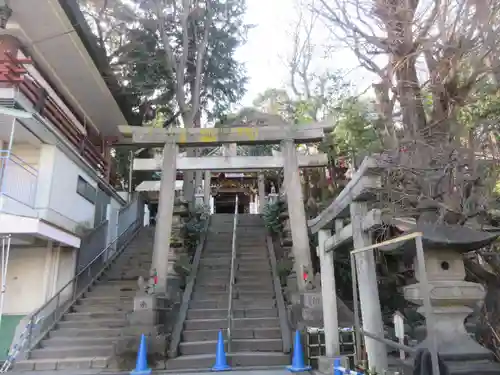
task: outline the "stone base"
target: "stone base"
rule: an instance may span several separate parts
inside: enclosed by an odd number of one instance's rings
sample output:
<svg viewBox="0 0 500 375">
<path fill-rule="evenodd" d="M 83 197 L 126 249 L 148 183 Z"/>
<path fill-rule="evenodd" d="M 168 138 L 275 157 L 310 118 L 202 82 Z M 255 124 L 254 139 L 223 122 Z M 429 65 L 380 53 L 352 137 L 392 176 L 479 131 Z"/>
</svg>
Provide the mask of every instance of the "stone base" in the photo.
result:
<svg viewBox="0 0 500 375">
<path fill-rule="evenodd" d="M 141 336 L 140 334 L 135 337 L 121 339 L 116 342 L 113 347 L 113 357 L 111 361 L 111 367 L 112 367 L 124 370 L 129 370 L 134 367 L 137 357 L 137 353 L 140 342 Z M 160 362 L 164 362 L 166 355 L 166 339 L 164 335 L 153 334 L 149 334 L 143 331 L 142 333 L 146 335 L 147 341 L 147 357 L 148 365 L 152 367 L 157 367 Z"/>
<path fill-rule="evenodd" d="M 318 356 L 318 372 L 325 374 L 332 375 L 334 372 L 333 367 L 334 361 L 335 359 L 340 358 L 341 362 L 341 366 L 346 367 L 344 368 L 349 369 L 349 358 L 345 356 L 341 356 L 334 358 L 332 358 L 324 356 L 320 356 L 319 358 Z"/>
</svg>

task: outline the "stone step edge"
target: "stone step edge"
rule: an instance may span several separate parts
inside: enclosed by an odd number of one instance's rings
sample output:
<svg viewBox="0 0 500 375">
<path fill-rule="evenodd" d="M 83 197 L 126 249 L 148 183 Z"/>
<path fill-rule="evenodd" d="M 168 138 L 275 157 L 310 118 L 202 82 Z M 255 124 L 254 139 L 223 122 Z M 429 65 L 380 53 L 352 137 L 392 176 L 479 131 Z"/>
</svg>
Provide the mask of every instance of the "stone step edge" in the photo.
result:
<svg viewBox="0 0 500 375">
<path fill-rule="evenodd" d="M 107 367 L 110 360 L 110 356 L 103 356 L 101 357 L 80 357 L 62 358 L 35 359 L 17 360 L 15 364 L 14 363 L 13 373 L 16 373 L 16 366 L 19 371 L 17 372 L 34 371 L 38 371 L 63 370 L 67 371 L 71 368 L 67 367 L 59 368 L 58 364 L 73 363 L 88 363 L 91 365 L 87 368 L 96 369 L 102 369 Z M 104 361 L 105 366 L 101 365 Z M 37 368 L 39 364 L 41 368 Z M 52 366 L 46 366 L 48 365 L 54 365 Z"/>
<path fill-rule="evenodd" d="M 32 351 L 38 351 L 51 352 L 53 351 L 58 353 L 58 355 L 61 351 L 68 350 L 86 350 L 90 348 L 98 350 L 111 350 L 110 346 L 108 345 L 90 345 L 86 346 L 74 346 L 66 348 L 56 347 L 47 347 L 37 348 Z M 53 358 L 57 360 L 58 357 Z M 80 357 L 76 357 L 74 358 L 78 358 Z"/>
<path fill-rule="evenodd" d="M 266 320 L 273 319 L 278 321 L 280 319 L 277 317 L 258 317 L 256 318 L 250 317 L 246 318 L 234 318 L 230 320 L 235 321 L 253 321 Z M 227 322 L 227 318 L 208 318 L 206 319 L 186 319 L 186 322 L 211 322 L 222 321 Z"/>
<path fill-rule="evenodd" d="M 268 338 L 250 338 L 246 339 L 232 339 L 231 342 L 234 343 L 243 343 L 256 342 L 260 343 L 271 342 L 282 342 L 281 338 L 268 339 Z M 204 345 L 204 344 L 209 345 L 213 345 L 217 344 L 218 340 L 209 340 L 207 341 L 184 341 L 180 343 L 181 346 L 185 346 Z M 228 339 L 225 339 L 224 342 L 227 343 Z M 257 352 L 260 353 L 266 353 L 264 352 Z"/>
<path fill-rule="evenodd" d="M 226 353 L 226 357 L 239 356 L 266 356 L 275 357 L 288 356 L 290 355 L 285 353 L 279 352 L 255 352 L 242 351 L 238 352 Z M 182 361 L 196 359 L 208 359 L 215 358 L 215 354 L 209 354 L 201 354 L 185 355 L 179 356 L 175 358 L 169 359 L 167 361 Z"/>
</svg>

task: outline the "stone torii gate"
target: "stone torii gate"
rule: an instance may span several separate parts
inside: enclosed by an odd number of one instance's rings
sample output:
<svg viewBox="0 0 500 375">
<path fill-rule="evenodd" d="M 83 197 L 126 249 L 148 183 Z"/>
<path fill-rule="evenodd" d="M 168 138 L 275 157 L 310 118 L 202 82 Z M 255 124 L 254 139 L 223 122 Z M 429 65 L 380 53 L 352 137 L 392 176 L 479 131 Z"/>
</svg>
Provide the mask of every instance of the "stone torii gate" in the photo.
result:
<svg viewBox="0 0 500 375">
<path fill-rule="evenodd" d="M 127 140 L 120 144 L 133 144 L 140 147 L 163 147 L 163 159 L 160 166 L 162 172 L 152 264 L 152 268 L 156 271 L 158 279 L 158 292 L 166 292 L 167 288 L 168 261 L 174 204 L 176 175 L 178 169 L 191 170 L 215 170 L 283 168 L 289 212 L 296 272 L 299 276 L 306 272 L 311 275 L 311 263 L 308 232 L 304 204 L 296 204 L 303 201 L 299 170 L 300 166 L 318 166 L 327 164 L 324 155 L 309 157 L 299 156 L 296 151 L 296 143 L 308 143 L 321 141 L 326 133 L 331 131 L 331 127 L 318 124 L 305 126 L 281 126 L 190 129 L 180 128 L 166 129 L 122 126 L 120 130 Z M 256 145 L 261 144 L 281 144 L 282 157 L 234 157 L 178 158 L 179 147 L 212 147 L 224 144 Z M 143 163 L 142 169 L 157 170 L 159 166 L 157 161 L 150 159 L 146 161 L 136 161 L 137 165 Z M 303 278 L 299 277 L 299 290 L 305 287 Z"/>
</svg>

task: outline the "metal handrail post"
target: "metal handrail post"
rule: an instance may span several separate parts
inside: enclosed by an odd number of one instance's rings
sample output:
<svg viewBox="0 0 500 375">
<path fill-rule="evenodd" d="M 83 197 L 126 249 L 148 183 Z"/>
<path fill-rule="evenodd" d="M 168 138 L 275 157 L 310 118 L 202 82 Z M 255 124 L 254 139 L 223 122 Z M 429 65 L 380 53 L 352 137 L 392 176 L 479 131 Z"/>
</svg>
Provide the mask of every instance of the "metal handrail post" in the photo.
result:
<svg viewBox="0 0 500 375">
<path fill-rule="evenodd" d="M 227 351 L 231 353 L 231 340 L 232 312 L 232 308 L 233 288 L 235 280 L 235 270 L 236 244 L 236 234 L 238 218 L 238 195 L 236 195 L 235 202 L 235 212 L 233 222 L 232 250 L 231 257 L 230 281 L 229 288 L 228 306 L 227 323 L 227 343 L 228 341 Z"/>
</svg>

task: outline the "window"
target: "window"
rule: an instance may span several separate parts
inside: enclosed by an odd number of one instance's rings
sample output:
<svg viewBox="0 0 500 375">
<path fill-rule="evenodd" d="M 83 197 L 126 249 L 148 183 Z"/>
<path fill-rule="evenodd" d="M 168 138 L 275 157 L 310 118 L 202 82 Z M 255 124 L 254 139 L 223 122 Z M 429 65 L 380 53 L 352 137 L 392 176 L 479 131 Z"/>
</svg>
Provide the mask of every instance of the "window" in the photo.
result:
<svg viewBox="0 0 500 375">
<path fill-rule="evenodd" d="M 96 197 L 96 189 L 90 185 L 87 181 L 80 176 L 78 176 L 77 187 L 77 193 L 86 199 L 93 204 L 95 203 Z"/>
</svg>

